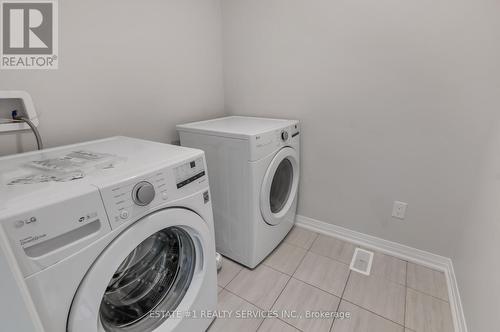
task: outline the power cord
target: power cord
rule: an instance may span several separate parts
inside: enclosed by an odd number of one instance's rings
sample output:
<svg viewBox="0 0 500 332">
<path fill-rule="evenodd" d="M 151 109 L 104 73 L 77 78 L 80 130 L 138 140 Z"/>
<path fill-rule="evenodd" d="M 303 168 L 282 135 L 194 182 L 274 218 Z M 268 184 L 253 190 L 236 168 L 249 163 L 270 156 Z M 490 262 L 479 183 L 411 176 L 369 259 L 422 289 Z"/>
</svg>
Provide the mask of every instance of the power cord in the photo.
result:
<svg viewBox="0 0 500 332">
<path fill-rule="evenodd" d="M 42 139 L 37 128 L 36 127 L 28 118 L 18 115 L 18 114 L 17 110 L 13 110 L 15 111 L 12 111 L 12 119 L 17 122 L 22 122 L 27 124 L 31 129 L 36 139 L 38 151 L 43 149 L 43 144 Z"/>
</svg>

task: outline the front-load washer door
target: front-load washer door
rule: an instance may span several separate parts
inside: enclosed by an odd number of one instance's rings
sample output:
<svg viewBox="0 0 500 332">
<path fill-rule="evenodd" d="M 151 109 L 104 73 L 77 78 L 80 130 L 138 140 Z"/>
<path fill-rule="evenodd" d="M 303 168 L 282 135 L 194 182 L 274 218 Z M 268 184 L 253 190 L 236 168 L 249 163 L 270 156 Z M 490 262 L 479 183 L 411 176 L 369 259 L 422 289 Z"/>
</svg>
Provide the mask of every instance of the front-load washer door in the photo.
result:
<svg viewBox="0 0 500 332">
<path fill-rule="evenodd" d="M 276 225 L 281 222 L 292 206 L 298 189 L 299 175 L 299 162 L 297 153 L 293 148 L 285 147 L 278 152 L 271 162 L 265 175 L 262 183 L 260 203 L 262 216 L 266 222 L 271 225 Z"/>
<path fill-rule="evenodd" d="M 68 321 L 68 332 L 91 332 L 95 331 L 118 332 L 149 332 L 161 327 L 170 330 L 179 322 L 171 315 L 189 311 L 205 273 L 204 250 L 211 247 L 207 243 L 211 238 L 209 228 L 201 217 L 189 210 L 180 208 L 171 208 L 156 212 L 136 222 L 116 238 L 97 259 L 84 278 L 77 292 L 72 305 Z"/>
</svg>

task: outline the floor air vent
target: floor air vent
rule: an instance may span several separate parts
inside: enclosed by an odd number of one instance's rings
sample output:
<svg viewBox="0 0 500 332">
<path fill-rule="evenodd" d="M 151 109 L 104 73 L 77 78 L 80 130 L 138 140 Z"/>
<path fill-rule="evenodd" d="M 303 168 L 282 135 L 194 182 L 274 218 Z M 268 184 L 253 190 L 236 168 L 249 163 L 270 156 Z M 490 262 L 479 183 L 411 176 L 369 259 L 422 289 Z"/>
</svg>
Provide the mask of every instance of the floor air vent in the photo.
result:
<svg viewBox="0 0 500 332">
<path fill-rule="evenodd" d="M 350 265 L 350 269 L 359 273 L 366 275 L 370 275 L 374 253 L 360 248 L 356 248 Z"/>
</svg>

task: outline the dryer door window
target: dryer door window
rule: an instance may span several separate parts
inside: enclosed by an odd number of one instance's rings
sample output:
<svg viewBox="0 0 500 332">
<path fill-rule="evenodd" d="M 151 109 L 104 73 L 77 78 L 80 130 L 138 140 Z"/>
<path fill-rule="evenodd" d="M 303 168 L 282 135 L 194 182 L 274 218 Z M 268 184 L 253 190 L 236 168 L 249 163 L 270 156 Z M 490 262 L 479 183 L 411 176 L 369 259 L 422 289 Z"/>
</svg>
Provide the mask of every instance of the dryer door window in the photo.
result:
<svg viewBox="0 0 500 332">
<path fill-rule="evenodd" d="M 106 331 L 121 331 L 125 328 L 129 331 L 148 331 L 155 327 L 145 328 L 142 322 L 152 322 L 144 319 L 152 316 L 153 309 L 157 316 L 159 312 L 167 318 L 169 312 L 174 311 L 184 296 L 191 282 L 195 266 L 195 251 L 193 242 L 187 232 L 177 227 L 170 227 L 153 234 L 133 250 L 119 266 L 109 283 L 104 294 L 99 310 L 101 323 Z M 156 321 L 156 325 L 161 324 L 161 319 Z"/>
<path fill-rule="evenodd" d="M 292 164 L 288 158 L 282 160 L 277 169 L 274 175 L 271 186 L 270 193 L 270 204 L 271 212 L 276 214 L 283 210 L 283 206 L 284 207 L 289 198 L 293 182 L 293 168 Z"/>
<path fill-rule="evenodd" d="M 294 205 L 295 198 L 297 193 L 299 178 L 299 165 L 298 156 L 295 150 L 289 147 L 285 147 L 276 154 L 270 163 L 263 180 L 261 191 L 260 207 L 263 218 L 268 225 L 278 225 L 290 215 L 288 213 Z"/>
</svg>

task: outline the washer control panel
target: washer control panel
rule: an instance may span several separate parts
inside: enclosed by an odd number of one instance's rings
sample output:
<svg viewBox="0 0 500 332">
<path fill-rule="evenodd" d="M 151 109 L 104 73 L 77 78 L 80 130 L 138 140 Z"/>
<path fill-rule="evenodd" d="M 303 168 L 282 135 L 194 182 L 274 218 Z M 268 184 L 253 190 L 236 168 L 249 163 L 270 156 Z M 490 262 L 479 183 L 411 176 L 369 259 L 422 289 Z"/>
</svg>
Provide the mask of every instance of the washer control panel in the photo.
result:
<svg viewBox="0 0 500 332">
<path fill-rule="evenodd" d="M 159 169 L 158 171 L 134 177 L 126 181 L 116 184 L 111 184 L 100 189 L 106 210 L 110 221 L 111 227 L 113 229 L 136 218 L 149 213 L 154 210 L 160 205 L 201 190 L 209 185 L 206 176 L 204 157 L 200 156 L 170 167 Z"/>
<path fill-rule="evenodd" d="M 179 189 L 205 176 L 206 175 L 204 163 L 202 157 L 197 159 L 189 162 L 174 168 L 174 170 L 176 181 L 176 185 L 178 189 Z"/>
<path fill-rule="evenodd" d="M 102 190 L 106 209 L 108 212 L 112 228 L 120 225 L 139 213 L 143 210 L 158 202 L 158 196 L 166 195 L 167 191 L 167 179 L 166 170 L 162 170 L 145 176 L 138 179 L 131 180 L 112 187 L 108 188 Z"/>
</svg>

